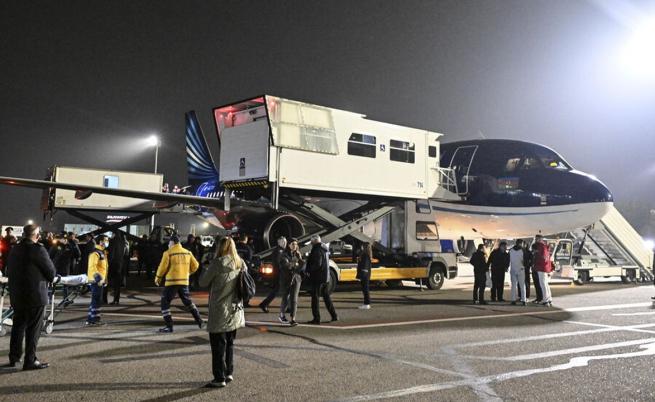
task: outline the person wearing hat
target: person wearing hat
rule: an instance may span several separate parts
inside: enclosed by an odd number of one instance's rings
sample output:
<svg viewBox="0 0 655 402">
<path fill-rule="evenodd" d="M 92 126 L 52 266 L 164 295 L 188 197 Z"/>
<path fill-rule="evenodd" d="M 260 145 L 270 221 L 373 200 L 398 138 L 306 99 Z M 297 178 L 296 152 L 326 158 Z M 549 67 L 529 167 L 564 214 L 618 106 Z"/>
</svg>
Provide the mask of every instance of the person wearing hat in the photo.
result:
<svg viewBox="0 0 655 402">
<path fill-rule="evenodd" d="M 199 264 L 197 260 L 190 251 L 181 246 L 179 236 L 173 235 L 169 242 L 169 248 L 164 252 L 155 277 L 155 285 L 159 286 L 164 278 L 165 284 L 161 299 L 161 311 L 166 325 L 158 331 L 164 333 L 169 333 L 173 332 L 173 321 L 170 308 L 170 304 L 177 294 L 193 316 L 199 328 L 202 328 L 204 322 L 200 316 L 198 309 L 191 299 L 189 292 L 189 276 L 197 271 Z"/>
</svg>

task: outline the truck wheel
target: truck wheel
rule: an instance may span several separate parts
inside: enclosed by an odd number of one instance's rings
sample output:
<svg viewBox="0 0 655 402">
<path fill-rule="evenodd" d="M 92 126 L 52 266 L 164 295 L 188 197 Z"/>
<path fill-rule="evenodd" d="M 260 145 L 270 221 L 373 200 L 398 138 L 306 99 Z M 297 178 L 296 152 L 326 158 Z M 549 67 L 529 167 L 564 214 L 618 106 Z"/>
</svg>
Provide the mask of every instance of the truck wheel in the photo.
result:
<svg viewBox="0 0 655 402">
<path fill-rule="evenodd" d="M 636 282 L 636 274 L 634 270 L 626 270 L 626 274 L 625 276 L 621 276 L 621 279 L 624 284 L 629 284 L 635 282 Z"/>
<path fill-rule="evenodd" d="M 427 284 L 428 288 L 432 290 L 436 290 L 440 289 L 443 285 L 445 278 L 444 274 L 445 270 L 442 265 L 438 264 L 431 267 L 430 270 L 429 276 L 427 279 Z"/>
<path fill-rule="evenodd" d="M 336 272 L 332 269 L 330 269 L 330 276 L 328 284 L 327 289 L 328 294 L 332 294 L 335 290 L 337 285 L 338 279 Z"/>
<path fill-rule="evenodd" d="M 589 282 L 590 278 L 589 272 L 587 271 L 579 271 L 578 275 L 578 279 L 574 282 L 578 285 L 584 285 L 584 284 Z"/>
</svg>

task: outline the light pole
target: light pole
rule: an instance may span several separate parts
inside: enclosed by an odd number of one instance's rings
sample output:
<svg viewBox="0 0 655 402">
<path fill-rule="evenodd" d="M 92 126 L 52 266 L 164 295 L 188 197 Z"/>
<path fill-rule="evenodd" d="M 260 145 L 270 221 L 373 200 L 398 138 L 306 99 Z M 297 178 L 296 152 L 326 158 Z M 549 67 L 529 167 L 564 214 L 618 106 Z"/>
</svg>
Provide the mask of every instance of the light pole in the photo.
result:
<svg viewBox="0 0 655 402">
<path fill-rule="evenodd" d="M 158 168 L 158 151 L 161 144 L 160 139 L 155 135 L 150 135 L 152 136 L 148 137 L 147 142 L 149 146 L 154 146 L 155 148 L 155 157 L 154 172 L 156 175 Z M 151 218 L 151 225 L 150 229 L 151 233 L 154 228 L 155 224 L 155 215 L 153 214 Z"/>
</svg>

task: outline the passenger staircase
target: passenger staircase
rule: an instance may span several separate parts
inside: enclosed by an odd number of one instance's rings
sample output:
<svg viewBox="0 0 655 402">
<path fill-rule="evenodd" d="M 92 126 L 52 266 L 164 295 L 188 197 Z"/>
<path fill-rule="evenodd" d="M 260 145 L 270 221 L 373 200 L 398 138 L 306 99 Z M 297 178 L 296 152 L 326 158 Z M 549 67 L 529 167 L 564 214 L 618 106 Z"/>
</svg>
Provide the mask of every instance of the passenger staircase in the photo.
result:
<svg viewBox="0 0 655 402">
<path fill-rule="evenodd" d="M 642 280 L 653 281 L 653 259 L 652 250 L 647 250 L 644 244 L 644 240 L 613 205 L 607 214 L 598 222 L 589 228 L 576 230 L 572 233 L 575 238 L 581 239 L 586 237 L 585 246 L 592 255 L 598 258 L 607 260 L 610 264 L 625 267 L 639 267 Z"/>
</svg>

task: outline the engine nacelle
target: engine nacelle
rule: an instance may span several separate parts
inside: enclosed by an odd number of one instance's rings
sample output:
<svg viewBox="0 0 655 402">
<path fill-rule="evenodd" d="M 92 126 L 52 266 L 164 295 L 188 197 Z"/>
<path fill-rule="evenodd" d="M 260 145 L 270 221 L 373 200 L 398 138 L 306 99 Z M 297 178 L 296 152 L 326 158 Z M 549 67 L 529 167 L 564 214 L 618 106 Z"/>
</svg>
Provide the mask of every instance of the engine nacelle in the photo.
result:
<svg viewBox="0 0 655 402">
<path fill-rule="evenodd" d="M 257 251 L 265 250 L 276 246 L 276 242 L 279 237 L 283 236 L 289 239 L 294 237 L 298 238 L 305 235 L 305 226 L 301 220 L 295 215 L 288 213 L 275 213 L 273 214 L 255 214 L 243 217 L 238 224 L 239 230 L 254 237 L 255 245 Z"/>
</svg>

